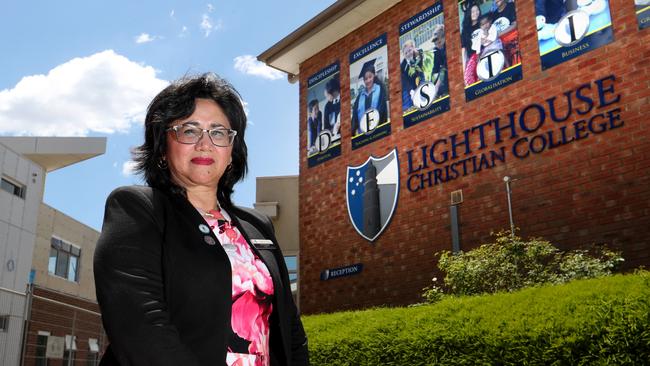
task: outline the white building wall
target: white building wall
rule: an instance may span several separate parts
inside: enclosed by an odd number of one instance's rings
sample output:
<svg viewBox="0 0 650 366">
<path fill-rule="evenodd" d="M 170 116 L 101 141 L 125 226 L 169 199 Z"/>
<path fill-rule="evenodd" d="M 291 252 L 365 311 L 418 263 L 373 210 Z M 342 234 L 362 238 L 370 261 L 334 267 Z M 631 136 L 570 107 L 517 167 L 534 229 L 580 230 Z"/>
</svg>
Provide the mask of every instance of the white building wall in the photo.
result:
<svg viewBox="0 0 650 366">
<path fill-rule="evenodd" d="M 0 332 L 0 365 L 13 366 L 19 363 L 25 301 L 24 295 L 29 278 L 36 236 L 36 223 L 39 207 L 42 200 L 44 183 L 44 171 L 41 167 L 11 150 L 4 145 L 0 144 L 0 175 L 26 187 L 25 198 L 20 198 L 0 188 L 0 315 L 9 315 L 10 319 L 7 332 Z"/>
</svg>

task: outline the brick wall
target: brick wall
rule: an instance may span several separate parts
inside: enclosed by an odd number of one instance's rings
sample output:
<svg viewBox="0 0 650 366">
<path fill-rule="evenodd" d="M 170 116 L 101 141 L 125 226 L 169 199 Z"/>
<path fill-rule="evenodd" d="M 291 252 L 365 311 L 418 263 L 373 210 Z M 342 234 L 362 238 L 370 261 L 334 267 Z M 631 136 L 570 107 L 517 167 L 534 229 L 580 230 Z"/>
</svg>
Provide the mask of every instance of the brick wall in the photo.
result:
<svg viewBox="0 0 650 366">
<path fill-rule="evenodd" d="M 37 365 L 37 339 L 39 331 L 49 332 L 51 336 L 64 337 L 68 335 L 76 336 L 77 351 L 75 352 L 73 365 L 89 365 L 88 358 L 90 354 L 89 338 L 97 339 L 101 352 L 108 343 L 104 332 L 99 313 L 99 307 L 97 303 L 68 295 L 63 293 L 38 287 L 34 287 L 27 337 L 24 360 L 24 365 Z M 64 365 L 63 359 L 48 359 L 48 366 Z"/>
<path fill-rule="evenodd" d="M 464 99 L 457 1 L 443 1 L 451 102 L 451 110 L 407 129 L 402 124 L 398 28 L 401 23 L 434 3 L 429 1 L 403 1 L 303 63 L 300 71 L 300 244 L 301 311 L 308 313 L 367 307 L 384 304 L 406 304 L 419 301 L 419 294 L 436 273 L 435 251 L 451 250 L 449 207 L 451 191 L 463 189 L 464 201 L 460 206 L 461 248 L 466 250 L 488 240 L 491 231 L 509 227 L 507 202 L 503 177 L 507 175 L 519 179 L 513 183 L 513 211 L 516 226 L 520 227 L 522 236 L 542 236 L 565 249 L 603 243 L 623 251 L 626 269 L 650 264 L 650 133 L 643 115 L 650 98 L 650 29 L 638 30 L 633 2 L 628 0 L 610 0 L 614 42 L 544 71 L 540 67 L 533 2 L 517 1 L 518 30 L 523 62 L 523 80 L 469 102 Z M 520 159 L 511 154 L 515 139 L 506 139 L 490 148 L 504 147 L 509 154 L 505 162 L 488 169 L 414 192 L 407 190 L 408 169 L 407 151 L 419 148 L 497 117 L 505 119 L 508 113 L 534 103 L 543 105 L 549 97 L 561 98 L 566 91 L 591 83 L 592 90 L 588 94 L 598 103 L 597 85 L 593 82 L 612 75 L 617 79 L 603 81 L 604 88 L 614 85 L 615 93 L 606 94 L 609 99 L 620 93 L 620 102 L 601 108 L 595 107 L 586 118 L 620 107 L 620 127 Z M 349 53 L 384 32 L 388 35 L 391 135 L 353 151 L 350 141 Z M 357 234 L 348 218 L 345 193 L 346 166 L 363 164 L 369 155 L 382 156 L 397 147 L 400 166 L 400 196 L 392 221 L 376 241 L 370 243 Z M 307 77 L 336 60 L 340 60 L 342 149 L 340 156 L 308 169 L 306 155 Z M 326 281 L 319 280 L 321 270 L 360 262 L 365 265 L 362 274 Z M 526 136 L 531 137 L 571 125 L 582 118 L 574 113 L 565 123 L 546 122 L 540 129 Z M 471 146 L 474 155 L 481 154 L 475 138 Z M 496 139 L 492 130 L 485 138 Z M 534 126 L 533 114 L 526 122 Z M 558 116 L 568 109 L 558 108 Z"/>
</svg>

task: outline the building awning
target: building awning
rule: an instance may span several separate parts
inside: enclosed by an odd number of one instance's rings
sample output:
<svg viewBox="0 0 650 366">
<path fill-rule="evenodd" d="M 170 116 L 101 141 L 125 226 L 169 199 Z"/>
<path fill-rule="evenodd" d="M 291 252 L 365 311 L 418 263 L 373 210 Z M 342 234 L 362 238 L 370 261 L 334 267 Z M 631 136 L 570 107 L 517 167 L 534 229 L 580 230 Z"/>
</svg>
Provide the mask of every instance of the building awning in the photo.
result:
<svg viewBox="0 0 650 366">
<path fill-rule="evenodd" d="M 401 1 L 402 0 L 339 0 L 290 34 L 268 49 L 257 56 L 258 60 L 274 68 L 287 73 L 289 82 L 295 82 L 299 73 L 300 64 L 331 45 Z"/>
<path fill-rule="evenodd" d="M 0 137 L 0 143 L 30 160 L 41 166 L 48 172 L 52 171 L 104 154 L 106 150 L 106 137 L 24 137 Z"/>
</svg>

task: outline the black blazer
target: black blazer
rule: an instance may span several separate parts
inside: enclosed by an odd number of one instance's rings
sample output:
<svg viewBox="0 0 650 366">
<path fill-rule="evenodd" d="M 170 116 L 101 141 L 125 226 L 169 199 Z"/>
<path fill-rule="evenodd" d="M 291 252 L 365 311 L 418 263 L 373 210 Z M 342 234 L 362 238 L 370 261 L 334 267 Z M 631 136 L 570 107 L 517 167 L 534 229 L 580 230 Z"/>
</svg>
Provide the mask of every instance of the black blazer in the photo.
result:
<svg viewBox="0 0 650 366">
<path fill-rule="evenodd" d="M 231 308 L 231 267 L 227 255 L 212 232 L 203 233 L 198 225 L 205 225 L 203 218 L 185 197 L 142 186 L 118 187 L 107 199 L 103 226 L 94 257 L 94 269 L 97 297 L 110 344 L 100 365 L 171 366 L 225 365 L 226 344 L 230 330 Z M 234 223 L 250 243 L 258 242 L 250 239 L 266 239 L 266 245 L 252 245 L 252 249 L 267 266 L 274 284 L 273 309 L 270 319 L 270 337 L 271 365 L 308 365 L 307 339 L 291 294 L 287 268 L 275 237 L 272 224 L 268 218 L 251 209 L 232 207 L 227 209 Z"/>
</svg>

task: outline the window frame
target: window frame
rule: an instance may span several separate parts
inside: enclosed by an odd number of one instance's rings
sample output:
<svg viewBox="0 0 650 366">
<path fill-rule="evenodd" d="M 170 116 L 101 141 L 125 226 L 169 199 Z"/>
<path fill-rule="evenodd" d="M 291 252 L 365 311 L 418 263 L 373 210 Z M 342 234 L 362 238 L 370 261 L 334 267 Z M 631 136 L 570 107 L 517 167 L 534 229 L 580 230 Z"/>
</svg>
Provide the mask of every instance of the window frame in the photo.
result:
<svg viewBox="0 0 650 366">
<path fill-rule="evenodd" d="M 0 315 L 0 333 L 8 333 L 9 329 L 9 325 L 11 316 L 8 314 L 4 314 Z"/>
<path fill-rule="evenodd" d="M 26 193 L 26 185 L 22 184 L 15 180 L 3 174 L 0 181 L 0 189 L 6 192 L 22 199 L 25 199 Z"/>
<path fill-rule="evenodd" d="M 36 343 L 35 354 L 35 366 L 49 366 L 49 361 L 46 356 L 47 350 L 47 341 L 50 335 L 50 332 L 44 331 L 38 331 Z M 41 343 L 42 340 L 45 343 Z"/>
<path fill-rule="evenodd" d="M 52 235 L 50 241 L 50 251 L 48 259 L 48 274 L 57 277 L 65 279 L 71 282 L 79 283 L 80 281 L 81 247 L 73 244 L 55 235 Z M 72 257 L 76 258 L 75 266 L 73 273 L 71 266 L 73 262 Z M 75 278 L 71 278 L 71 271 Z"/>
</svg>

